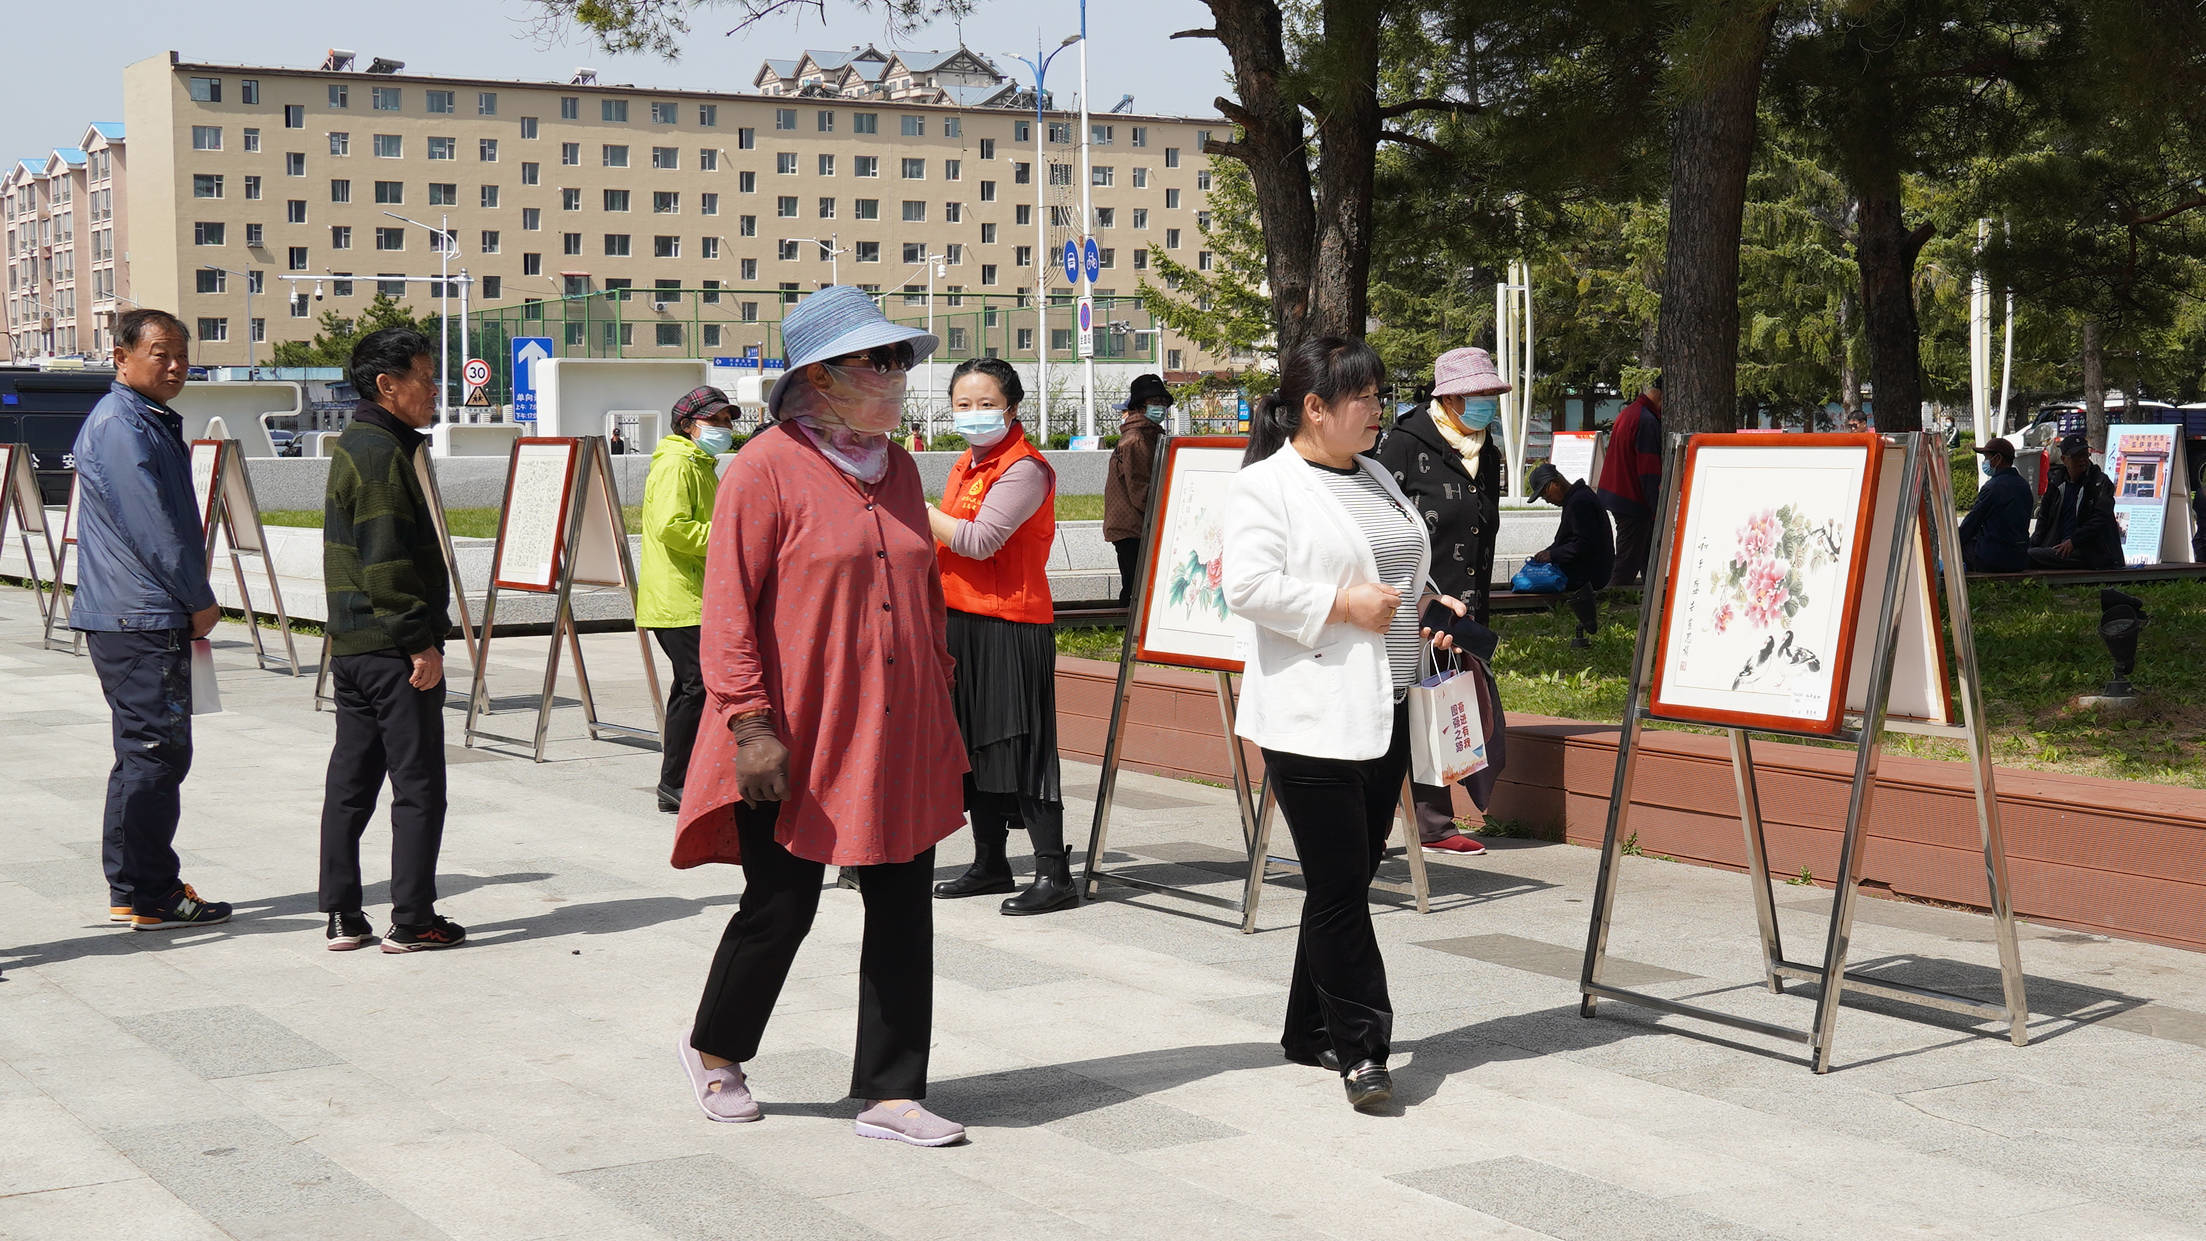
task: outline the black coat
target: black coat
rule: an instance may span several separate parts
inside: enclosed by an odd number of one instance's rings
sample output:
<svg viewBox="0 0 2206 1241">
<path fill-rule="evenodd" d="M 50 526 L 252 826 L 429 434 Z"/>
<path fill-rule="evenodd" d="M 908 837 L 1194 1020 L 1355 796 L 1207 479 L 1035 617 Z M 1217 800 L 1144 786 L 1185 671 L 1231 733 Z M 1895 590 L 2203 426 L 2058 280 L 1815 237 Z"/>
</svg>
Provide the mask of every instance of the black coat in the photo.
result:
<svg viewBox="0 0 2206 1241">
<path fill-rule="evenodd" d="M 1429 406 L 1419 406 L 1401 414 L 1371 454 L 1392 473 L 1400 487 L 1426 520 L 1432 543 L 1432 576 L 1441 591 L 1463 600 L 1480 623 L 1486 623 L 1499 521 L 1499 501 L 1503 456 L 1491 432 L 1480 454 L 1476 478 L 1432 423 Z"/>
<path fill-rule="evenodd" d="M 1607 584 L 1613 571 L 1614 542 L 1609 513 L 1594 490 L 1581 480 L 1572 484 L 1561 505 L 1561 514 L 1554 542 L 1541 553 L 1541 557 L 1565 573 L 1572 589 L 1588 583 L 1599 589 Z"/>
<path fill-rule="evenodd" d="M 2074 555 L 2094 569 L 2121 567 L 2125 560 L 2115 513 L 2115 489 L 2111 479 L 2095 464 L 2088 466 L 2082 484 L 2084 493 L 2071 536 Z M 2039 503 L 2037 526 L 2030 540 L 2031 547 L 2053 547 L 2061 543 L 2059 512 L 2063 500 L 2062 490 L 2068 476 L 2065 465 L 2056 465 L 2049 471 L 2047 487 Z"/>
</svg>

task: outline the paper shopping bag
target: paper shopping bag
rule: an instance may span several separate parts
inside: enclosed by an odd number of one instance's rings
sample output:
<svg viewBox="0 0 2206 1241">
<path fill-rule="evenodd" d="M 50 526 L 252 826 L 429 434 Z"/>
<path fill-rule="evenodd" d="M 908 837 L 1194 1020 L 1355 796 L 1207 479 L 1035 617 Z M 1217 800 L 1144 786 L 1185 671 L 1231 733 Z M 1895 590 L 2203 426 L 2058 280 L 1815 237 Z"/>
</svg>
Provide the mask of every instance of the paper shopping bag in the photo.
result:
<svg viewBox="0 0 2206 1241">
<path fill-rule="evenodd" d="M 1459 670 L 1439 671 L 1407 690 L 1413 781 L 1430 786 L 1448 786 L 1480 771 L 1488 765 L 1483 724 L 1479 709 L 1475 677 Z"/>
</svg>

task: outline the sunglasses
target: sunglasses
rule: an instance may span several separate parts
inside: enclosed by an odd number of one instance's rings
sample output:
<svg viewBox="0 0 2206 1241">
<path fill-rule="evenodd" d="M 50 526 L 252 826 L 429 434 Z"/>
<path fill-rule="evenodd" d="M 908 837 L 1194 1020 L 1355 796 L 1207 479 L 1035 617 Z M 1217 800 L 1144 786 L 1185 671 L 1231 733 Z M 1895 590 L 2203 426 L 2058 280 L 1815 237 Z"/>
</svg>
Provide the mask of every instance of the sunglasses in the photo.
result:
<svg viewBox="0 0 2206 1241">
<path fill-rule="evenodd" d="M 879 346 L 860 352 L 843 355 L 833 360 L 837 364 L 854 365 L 862 361 L 870 364 L 876 373 L 883 374 L 911 369 L 915 358 L 915 351 L 908 342 L 901 342 L 894 345 Z"/>
</svg>

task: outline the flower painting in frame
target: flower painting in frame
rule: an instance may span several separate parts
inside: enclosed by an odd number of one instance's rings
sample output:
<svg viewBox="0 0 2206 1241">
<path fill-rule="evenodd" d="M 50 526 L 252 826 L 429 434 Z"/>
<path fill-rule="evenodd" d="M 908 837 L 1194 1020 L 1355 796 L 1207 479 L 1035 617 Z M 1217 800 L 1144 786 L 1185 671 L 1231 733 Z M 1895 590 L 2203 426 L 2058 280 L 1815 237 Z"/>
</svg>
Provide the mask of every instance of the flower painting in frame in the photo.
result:
<svg viewBox="0 0 2206 1241">
<path fill-rule="evenodd" d="M 1160 446 L 1145 586 L 1137 600 L 1137 658 L 1146 662 L 1233 672 L 1242 668 L 1236 647 L 1241 627 L 1226 605 L 1221 583 L 1226 502 L 1247 441 L 1240 436 L 1168 437 Z"/>
</svg>

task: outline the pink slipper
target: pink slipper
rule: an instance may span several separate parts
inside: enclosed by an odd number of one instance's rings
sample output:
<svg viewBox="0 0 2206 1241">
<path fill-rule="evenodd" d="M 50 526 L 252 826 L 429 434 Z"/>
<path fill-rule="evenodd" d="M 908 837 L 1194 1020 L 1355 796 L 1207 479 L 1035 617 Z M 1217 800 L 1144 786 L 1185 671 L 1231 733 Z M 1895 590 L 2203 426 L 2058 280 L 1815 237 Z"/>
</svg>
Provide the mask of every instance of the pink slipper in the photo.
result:
<svg viewBox="0 0 2206 1241">
<path fill-rule="evenodd" d="M 915 1102 L 892 1110 L 877 1103 L 857 1115 L 854 1129 L 859 1136 L 898 1141 L 922 1147 L 939 1147 L 963 1141 L 966 1132 L 964 1126 L 937 1116 Z"/>
<path fill-rule="evenodd" d="M 730 1065 L 715 1069 L 706 1068 L 698 1052 L 691 1045 L 687 1034 L 678 1038 L 678 1052 L 701 1110 L 713 1121 L 732 1123 L 755 1121 L 760 1118 L 760 1109 L 747 1088 L 747 1079 L 739 1065 Z"/>
</svg>

